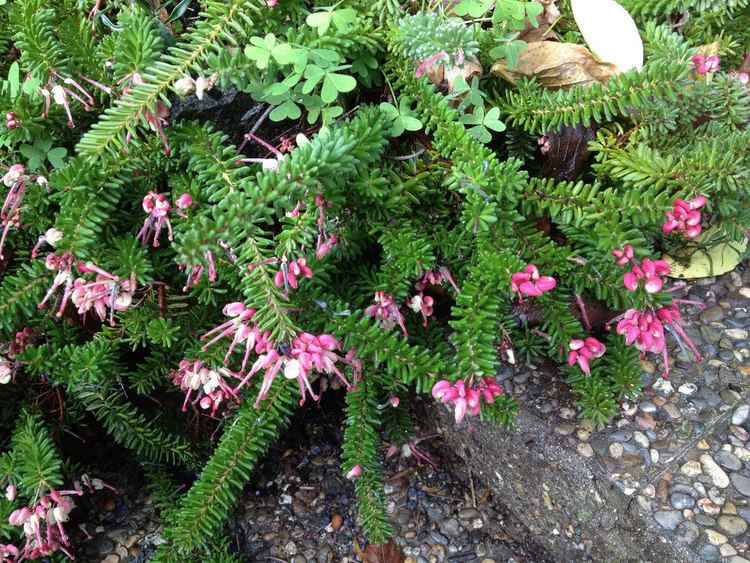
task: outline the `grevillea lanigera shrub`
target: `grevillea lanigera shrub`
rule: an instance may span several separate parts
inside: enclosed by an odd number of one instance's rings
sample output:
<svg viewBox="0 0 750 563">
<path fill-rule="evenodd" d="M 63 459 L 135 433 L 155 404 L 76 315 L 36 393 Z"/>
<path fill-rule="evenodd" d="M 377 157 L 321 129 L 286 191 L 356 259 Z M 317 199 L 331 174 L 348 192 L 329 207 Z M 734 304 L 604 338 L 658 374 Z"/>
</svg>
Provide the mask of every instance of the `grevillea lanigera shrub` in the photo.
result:
<svg viewBox="0 0 750 563">
<path fill-rule="evenodd" d="M 169 489 L 171 467 L 195 474 L 191 488 L 163 503 L 164 541 L 152 561 L 230 560 L 223 523 L 255 466 L 300 405 L 313 409 L 324 392 L 346 397 L 342 473 L 355 482 L 361 521 L 370 542 L 385 543 L 392 534 L 382 487 L 381 462 L 386 455 L 432 463 L 412 432 L 409 398 L 418 392 L 447 405 L 468 432 L 474 419 L 510 426 L 518 404 L 495 381 L 498 366 L 544 356 L 566 374 L 583 416 L 600 425 L 614 414 L 617 400 L 639 394 L 639 356 L 650 355 L 669 376 L 668 340 L 681 341 L 690 361 L 700 356 L 680 324 L 681 309 L 701 305 L 683 300 L 662 254 L 745 241 L 750 224 L 748 174 L 748 3 L 735 1 L 625 2 L 641 32 L 645 62 L 626 69 L 597 59 L 587 51 L 568 2 L 507 0 L 442 2 L 253 0 L 159 1 L 16 0 L 0 4 L 2 148 L 0 319 L 3 341 L 0 377 L 0 555 L 2 562 L 76 553 L 65 524 L 78 498 L 111 486 L 77 468 L 62 439 L 93 428 L 144 461 L 156 488 Z M 218 130 L 212 124 L 176 118 L 173 104 L 214 100 L 233 87 L 256 104 L 246 130 Z M 561 52 L 554 40 L 586 60 L 528 59 L 531 52 Z"/>
</svg>

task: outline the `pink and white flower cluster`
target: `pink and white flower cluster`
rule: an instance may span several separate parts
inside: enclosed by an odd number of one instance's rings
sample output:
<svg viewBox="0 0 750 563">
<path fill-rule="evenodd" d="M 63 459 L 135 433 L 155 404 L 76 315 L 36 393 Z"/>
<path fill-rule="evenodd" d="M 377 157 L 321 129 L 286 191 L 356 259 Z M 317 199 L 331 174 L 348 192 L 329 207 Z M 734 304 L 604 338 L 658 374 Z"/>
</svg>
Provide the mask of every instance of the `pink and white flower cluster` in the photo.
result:
<svg viewBox="0 0 750 563">
<path fill-rule="evenodd" d="M 667 219 L 662 228 L 663 233 L 678 232 L 684 232 L 684 235 L 689 238 L 696 238 L 701 232 L 701 214 L 698 210 L 706 204 L 707 200 L 705 196 L 698 196 L 687 201 L 679 198 L 675 199 L 673 210 L 664 212 Z"/>
<path fill-rule="evenodd" d="M 298 281 L 300 277 L 310 278 L 313 276 L 313 272 L 308 265 L 305 257 L 300 257 L 290 263 L 287 262 L 286 257 L 282 257 L 280 270 L 274 275 L 274 283 L 278 289 L 284 287 L 284 294 L 288 297 L 289 288 L 298 289 Z"/>
<path fill-rule="evenodd" d="M 543 293 L 551 290 L 555 287 L 557 282 L 554 278 L 547 276 L 540 276 L 539 272 L 536 266 L 528 263 L 523 272 L 517 272 L 511 275 L 511 290 L 519 295 L 519 302 L 523 303 L 523 296 L 537 297 L 542 295 Z"/>
<path fill-rule="evenodd" d="M 382 291 L 376 291 L 374 297 L 375 303 L 369 306 L 365 310 L 365 314 L 377 320 L 381 321 L 381 327 L 385 329 L 389 329 L 394 327 L 397 322 L 403 332 L 404 336 L 408 337 L 408 333 L 405 327 L 403 317 L 393 296 L 389 295 Z"/>
<path fill-rule="evenodd" d="M 2 177 L 3 184 L 7 187 L 10 188 L 0 211 L 0 224 L 3 228 L 2 236 L 0 238 L 0 260 L 4 259 L 2 251 L 5 241 L 9 232 L 12 227 L 18 228 L 21 224 L 20 215 L 20 208 L 22 200 L 26 192 L 27 185 L 30 181 L 30 177 L 26 174 L 26 170 L 24 166 L 20 164 L 13 164 Z"/>
<path fill-rule="evenodd" d="M 495 397 L 502 395 L 502 389 L 492 377 L 482 378 L 475 384 L 468 384 L 459 379 L 455 384 L 445 380 L 438 381 L 433 387 L 432 392 L 433 397 L 444 404 L 453 403 L 456 423 L 460 423 L 466 415 L 475 416 L 480 413 L 482 400 L 486 403 L 490 404 L 494 403 Z"/>
<path fill-rule="evenodd" d="M 48 254 L 45 261 L 46 269 L 58 271 L 51 286 L 37 308 L 44 309 L 47 302 L 60 286 L 64 286 L 63 296 L 56 315 L 61 317 L 70 299 L 76 307 L 78 314 L 82 316 L 93 310 L 102 321 L 106 320 L 108 308 L 110 325 L 114 326 L 114 311 L 124 311 L 131 306 L 136 284 L 135 274 L 128 280 L 121 280 L 112 274 L 101 269 L 90 262 L 78 263 L 77 270 L 85 274 L 96 274 L 96 280 L 90 281 L 80 277 L 76 279 L 72 271 L 76 261 L 71 252 L 65 252 L 59 256 L 52 253 Z"/>
<path fill-rule="evenodd" d="M 233 318 L 201 336 L 202 341 L 210 336 L 214 337 L 203 346 L 203 350 L 224 337 L 232 336 L 232 342 L 223 361 L 228 365 L 230 355 L 237 345 L 245 342 L 245 352 L 239 373 L 224 372 L 242 380 L 230 393 L 236 397 L 241 388 L 248 383 L 254 374 L 262 370 L 265 372 L 256 403 L 256 408 L 266 396 L 278 373 L 283 372 L 285 378 L 298 380 L 303 405 L 308 394 L 316 401 L 320 398 L 312 389 L 310 378 L 314 371 L 322 375 L 334 374 L 349 390 L 352 386 L 335 364 L 340 363 L 351 365 L 356 381 L 359 376 L 359 361 L 355 359 L 355 350 L 351 349 L 345 356 L 338 355 L 342 344 L 332 336 L 327 334 L 315 335 L 304 332 L 296 336 L 289 345 L 275 343 L 270 337 L 270 331 L 264 331 L 251 322 L 256 311 L 240 302 L 234 302 L 224 306 L 224 314 Z M 244 375 L 250 355 L 254 351 L 258 356 L 250 370 Z"/>
<path fill-rule="evenodd" d="M 205 367 L 200 360 L 182 360 L 173 374 L 173 383 L 186 392 L 185 399 L 182 406 L 183 413 L 187 410 L 187 405 L 193 393 L 198 392 L 190 404 L 197 405 L 204 410 L 211 409 L 210 416 L 214 416 L 223 401 L 232 397 L 239 403 L 239 399 L 234 391 L 226 382 L 223 375 L 232 373 L 227 370 L 216 371 Z"/>
<path fill-rule="evenodd" d="M 83 278 L 78 278 L 74 281 L 71 299 L 79 315 L 84 316 L 92 309 L 103 322 L 107 317 L 107 311 L 109 308 L 109 324 L 114 327 L 114 312 L 127 310 L 132 304 L 135 287 L 135 276 L 130 280 L 121 281 L 115 276 L 98 268 L 90 263 L 78 265 L 78 270 L 83 273 L 96 273 L 95 281 L 89 281 Z"/>
<path fill-rule="evenodd" d="M 75 506 L 72 495 L 81 496 L 85 493 L 81 483 L 75 481 L 73 490 L 51 490 L 49 494 L 42 496 L 34 506 L 16 509 L 9 516 L 8 523 L 14 526 L 22 527 L 26 540 L 25 545 L 20 549 L 12 544 L 0 544 L 0 561 L 16 563 L 25 560 L 33 560 L 48 556 L 59 551 L 71 559 L 76 559 L 67 549 L 71 544 L 63 524 L 69 520 L 69 514 Z M 118 494 L 118 490 L 98 479 L 92 479 L 87 475 L 83 475 L 81 480 L 90 493 L 107 488 Z M 15 499 L 16 487 L 11 484 L 6 488 L 6 498 L 11 502 Z"/>
<path fill-rule="evenodd" d="M 720 63 L 720 57 L 713 55 L 706 57 L 701 54 L 696 54 L 693 58 L 693 63 L 698 73 L 702 75 L 718 71 Z"/>
<path fill-rule="evenodd" d="M 173 207 L 165 195 L 156 193 L 152 190 L 142 199 L 142 208 L 148 215 L 141 229 L 135 237 L 144 246 L 148 245 L 148 240 L 153 238 L 153 247 L 158 247 L 159 243 L 158 239 L 163 228 L 166 226 L 168 233 L 168 240 L 173 241 L 173 231 L 171 223 L 168 216 Z M 193 199 L 189 194 L 185 193 L 180 196 L 175 202 L 175 213 L 183 218 L 188 216 L 182 211 L 193 205 Z"/>
<path fill-rule="evenodd" d="M 662 290 L 663 286 L 662 276 L 667 276 L 670 272 L 670 267 L 668 263 L 663 260 L 653 260 L 646 258 L 639 264 L 633 260 L 633 265 L 631 271 L 626 273 L 623 278 L 623 282 L 625 286 L 629 291 L 633 292 L 637 290 L 641 281 L 647 293 L 652 294 L 656 293 Z"/>
<path fill-rule="evenodd" d="M 573 339 L 569 341 L 568 365 L 573 366 L 576 362 L 586 375 L 590 375 L 590 370 L 589 361 L 596 358 L 603 356 L 606 351 L 606 346 L 593 337 L 588 337 L 584 339 Z"/>
</svg>

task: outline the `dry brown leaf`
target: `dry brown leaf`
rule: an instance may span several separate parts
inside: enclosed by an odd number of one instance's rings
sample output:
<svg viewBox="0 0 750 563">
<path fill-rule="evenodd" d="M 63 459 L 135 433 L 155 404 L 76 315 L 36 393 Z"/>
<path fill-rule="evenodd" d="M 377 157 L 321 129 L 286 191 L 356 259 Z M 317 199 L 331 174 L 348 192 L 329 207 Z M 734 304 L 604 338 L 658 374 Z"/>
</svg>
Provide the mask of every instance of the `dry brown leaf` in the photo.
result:
<svg viewBox="0 0 750 563">
<path fill-rule="evenodd" d="M 617 73 L 617 69 L 615 65 L 598 61 L 587 48 L 581 45 L 570 43 L 559 43 L 551 41 L 542 41 L 528 44 L 519 55 L 518 65 L 510 70 L 504 60 L 497 61 L 491 68 L 491 74 L 502 77 L 513 84 L 519 79 L 525 77 L 534 77 L 543 85 L 551 89 L 564 88 L 589 84 L 596 81 L 605 82 L 613 75 Z"/>
<path fill-rule="evenodd" d="M 433 84 L 440 87 L 447 88 L 447 93 L 452 93 L 455 88 L 455 81 L 459 76 L 463 76 L 467 83 L 470 83 L 472 78 L 476 76 L 481 79 L 483 72 L 482 67 L 477 58 L 473 58 L 464 62 L 462 66 L 455 66 L 446 70 L 443 64 L 433 63 L 427 66 L 424 73 Z"/>
<path fill-rule="evenodd" d="M 405 556 L 403 551 L 392 538 L 388 543 L 382 545 L 369 543 L 366 547 L 363 553 L 363 563 L 403 563 Z"/>
</svg>

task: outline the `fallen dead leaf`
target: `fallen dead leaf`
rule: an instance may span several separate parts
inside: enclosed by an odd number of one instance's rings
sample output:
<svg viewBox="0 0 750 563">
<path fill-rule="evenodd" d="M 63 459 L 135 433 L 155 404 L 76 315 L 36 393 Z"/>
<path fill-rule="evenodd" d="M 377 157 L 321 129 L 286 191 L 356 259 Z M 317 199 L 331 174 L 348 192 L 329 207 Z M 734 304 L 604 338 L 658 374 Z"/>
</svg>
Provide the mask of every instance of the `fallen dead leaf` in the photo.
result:
<svg viewBox="0 0 750 563">
<path fill-rule="evenodd" d="M 618 72 L 615 65 L 598 61 L 587 48 L 581 45 L 570 43 L 561 43 L 550 41 L 543 41 L 529 44 L 519 55 L 518 65 L 512 69 L 508 68 L 506 61 L 502 60 L 497 61 L 491 68 L 491 74 L 502 77 L 513 84 L 522 77 L 535 78 L 543 85 L 551 89 L 564 88 L 590 84 L 596 81 L 605 82 L 613 75 Z"/>
<path fill-rule="evenodd" d="M 707 251 L 697 250 L 684 259 L 678 256 L 673 257 L 668 255 L 661 256 L 670 266 L 670 277 L 680 279 L 696 279 L 721 275 L 733 270 L 746 255 L 747 249 L 747 241 L 741 242 L 726 242 L 715 245 Z M 717 232 L 717 228 L 709 228 L 698 237 L 696 241 L 707 240 Z"/>
<path fill-rule="evenodd" d="M 596 138 L 593 126 L 586 127 L 580 124 L 575 127 L 564 126 L 558 131 L 554 133 L 548 133 L 549 145 L 542 174 L 545 177 L 571 181 L 576 179 L 580 175 L 589 159 L 588 143 Z"/>
<path fill-rule="evenodd" d="M 387 544 L 375 544 L 369 543 L 364 550 L 362 558 L 364 563 L 403 563 L 405 556 L 403 551 L 392 538 Z"/>
<path fill-rule="evenodd" d="M 443 64 L 434 63 L 426 67 L 424 74 L 428 77 L 429 81 L 439 87 L 447 88 L 447 93 L 452 93 L 455 88 L 455 81 L 460 75 L 464 78 L 467 84 L 470 83 L 472 78 L 476 76 L 481 79 L 483 72 L 482 67 L 478 59 L 474 58 L 464 62 L 462 66 L 456 66 L 446 69 Z"/>
</svg>

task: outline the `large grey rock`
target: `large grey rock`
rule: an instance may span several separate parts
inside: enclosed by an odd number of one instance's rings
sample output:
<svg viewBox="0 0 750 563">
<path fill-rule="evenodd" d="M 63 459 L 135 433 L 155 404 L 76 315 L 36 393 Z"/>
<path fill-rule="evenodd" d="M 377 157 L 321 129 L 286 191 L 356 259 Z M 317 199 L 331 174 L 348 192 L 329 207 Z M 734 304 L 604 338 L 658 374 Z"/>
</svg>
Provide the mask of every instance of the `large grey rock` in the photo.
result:
<svg viewBox="0 0 750 563">
<path fill-rule="evenodd" d="M 443 405 L 428 403 L 426 409 L 432 423 L 442 431 L 445 440 L 458 454 L 467 460 L 483 481 L 495 492 L 496 496 L 528 529 L 533 538 L 558 561 L 579 561 L 585 559 L 608 561 L 698 561 L 697 554 L 670 532 L 660 526 L 647 511 L 613 484 L 606 470 L 592 460 L 582 457 L 560 437 L 549 431 L 547 422 L 522 403 L 515 428 L 507 430 L 476 420 L 471 421 L 473 432 L 467 433 L 466 428 L 456 427 L 454 419 Z M 675 518 L 674 527 L 681 522 Z"/>
</svg>

